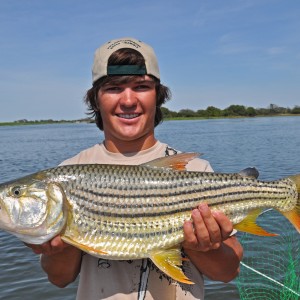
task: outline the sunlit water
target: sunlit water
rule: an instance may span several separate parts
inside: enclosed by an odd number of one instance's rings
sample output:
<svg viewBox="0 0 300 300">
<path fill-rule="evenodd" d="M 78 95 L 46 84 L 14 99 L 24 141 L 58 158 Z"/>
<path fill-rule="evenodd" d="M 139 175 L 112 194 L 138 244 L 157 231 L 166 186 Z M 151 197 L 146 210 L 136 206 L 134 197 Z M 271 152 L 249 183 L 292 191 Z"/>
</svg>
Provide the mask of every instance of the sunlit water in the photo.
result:
<svg viewBox="0 0 300 300">
<path fill-rule="evenodd" d="M 287 175 L 300 173 L 300 117 L 278 117 L 274 118 L 255 118 L 188 121 L 167 121 L 156 128 L 157 138 L 182 151 L 201 152 L 203 158 L 209 160 L 215 171 L 220 172 L 237 172 L 249 166 L 255 166 L 260 172 L 260 180 L 267 180 L 278 179 Z M 61 125 L 47 125 L 0 127 L 0 183 L 29 174 L 42 169 L 55 166 L 65 159 L 92 145 L 103 140 L 103 133 L 98 130 L 94 124 L 65 124 Z M 64 289 L 56 288 L 49 283 L 39 264 L 39 258 L 14 237 L 0 231 L 0 299 L 52 299 L 62 299 L 66 300 L 75 299 L 76 289 L 76 282 Z M 206 299 L 221 300 L 225 299 L 236 300 L 240 298 L 234 282 L 227 284 L 206 280 Z"/>
</svg>

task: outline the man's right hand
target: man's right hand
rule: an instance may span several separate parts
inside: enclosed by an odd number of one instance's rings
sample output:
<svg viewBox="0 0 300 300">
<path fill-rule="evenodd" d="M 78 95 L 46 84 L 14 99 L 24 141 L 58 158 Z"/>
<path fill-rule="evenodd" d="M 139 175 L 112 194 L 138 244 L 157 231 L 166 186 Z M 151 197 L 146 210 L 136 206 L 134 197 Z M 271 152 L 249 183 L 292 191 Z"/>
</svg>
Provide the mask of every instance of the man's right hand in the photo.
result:
<svg viewBox="0 0 300 300">
<path fill-rule="evenodd" d="M 61 252 L 66 248 L 71 246 L 63 241 L 60 236 L 56 236 L 51 240 L 42 244 L 38 245 L 25 243 L 26 246 L 32 249 L 32 251 L 36 254 L 44 254 L 48 256 L 50 256 Z"/>
</svg>

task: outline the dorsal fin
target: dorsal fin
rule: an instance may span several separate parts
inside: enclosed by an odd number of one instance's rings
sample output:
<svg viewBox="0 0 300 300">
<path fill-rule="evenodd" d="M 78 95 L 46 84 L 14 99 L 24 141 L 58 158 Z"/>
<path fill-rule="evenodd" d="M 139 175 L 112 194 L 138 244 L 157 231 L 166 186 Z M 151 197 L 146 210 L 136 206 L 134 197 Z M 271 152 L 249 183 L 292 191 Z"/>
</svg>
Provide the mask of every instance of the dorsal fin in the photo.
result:
<svg viewBox="0 0 300 300">
<path fill-rule="evenodd" d="M 146 163 L 142 164 L 142 166 L 144 166 L 152 168 L 159 168 L 170 169 L 178 171 L 182 171 L 186 170 L 186 166 L 188 162 L 200 156 L 200 154 L 198 153 L 180 153 L 178 154 L 169 156 L 156 159 Z"/>
<path fill-rule="evenodd" d="M 254 167 L 251 167 L 244 169 L 239 172 L 238 174 L 243 177 L 248 177 L 257 179 L 259 176 L 259 171 Z"/>
</svg>

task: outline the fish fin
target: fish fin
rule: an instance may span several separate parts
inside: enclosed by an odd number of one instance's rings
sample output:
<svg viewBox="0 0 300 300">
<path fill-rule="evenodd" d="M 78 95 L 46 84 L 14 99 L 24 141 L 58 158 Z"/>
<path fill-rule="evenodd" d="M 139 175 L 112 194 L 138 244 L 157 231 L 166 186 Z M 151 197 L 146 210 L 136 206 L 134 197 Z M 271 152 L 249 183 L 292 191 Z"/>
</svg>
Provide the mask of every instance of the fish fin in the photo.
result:
<svg viewBox="0 0 300 300">
<path fill-rule="evenodd" d="M 244 169 L 239 172 L 238 174 L 243 177 L 248 177 L 257 179 L 259 176 L 259 171 L 254 167 L 251 167 Z"/>
<path fill-rule="evenodd" d="M 78 242 L 72 239 L 65 236 L 61 236 L 61 239 L 68 244 L 72 245 L 77 248 L 78 248 L 83 251 L 93 255 L 107 255 L 107 252 L 100 250 L 81 244 Z"/>
<path fill-rule="evenodd" d="M 261 214 L 262 210 L 263 209 L 260 208 L 253 210 L 239 223 L 234 225 L 233 227 L 237 230 L 249 233 L 256 235 L 263 236 L 276 236 L 279 234 L 270 233 L 263 229 L 263 228 L 256 224 L 256 220 L 259 215 Z"/>
<path fill-rule="evenodd" d="M 153 251 L 150 256 L 151 259 L 156 266 L 163 272 L 173 279 L 179 282 L 187 284 L 194 284 L 183 272 L 182 267 L 181 269 L 182 264 L 182 260 L 180 248 L 178 246 L 177 248 L 173 248 Z"/>
<path fill-rule="evenodd" d="M 156 159 L 146 163 L 142 164 L 142 166 L 144 166 L 152 168 L 161 168 L 170 169 L 178 171 L 182 171 L 186 170 L 186 166 L 188 162 L 200 156 L 202 154 L 196 153 L 180 153 L 178 154 L 164 157 Z"/>
<path fill-rule="evenodd" d="M 287 177 L 292 180 L 296 185 L 296 187 L 298 194 L 298 198 L 297 203 L 294 209 L 288 212 L 282 212 L 280 211 L 293 225 L 298 232 L 299 234 L 300 232 L 300 174 L 296 175 Z"/>
<path fill-rule="evenodd" d="M 298 206 L 292 210 L 288 212 L 281 212 L 293 225 L 298 232 L 299 234 L 300 232 L 300 207 Z"/>
</svg>

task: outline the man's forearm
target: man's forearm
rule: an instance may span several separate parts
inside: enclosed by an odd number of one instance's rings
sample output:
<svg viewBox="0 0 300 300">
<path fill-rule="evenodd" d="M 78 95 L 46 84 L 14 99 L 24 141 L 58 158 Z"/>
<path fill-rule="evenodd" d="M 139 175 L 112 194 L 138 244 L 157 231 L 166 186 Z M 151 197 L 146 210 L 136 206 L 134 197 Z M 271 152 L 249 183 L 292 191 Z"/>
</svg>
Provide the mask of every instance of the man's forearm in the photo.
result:
<svg viewBox="0 0 300 300">
<path fill-rule="evenodd" d="M 185 252 L 188 256 L 191 261 L 196 267 L 197 269 L 210 279 L 219 281 L 228 282 L 235 278 L 239 272 L 239 264 L 242 258 L 243 252 L 242 247 L 234 235 L 226 240 L 222 242 L 220 247 L 217 249 L 210 250 L 206 252 L 196 251 L 188 249 L 185 249 Z"/>
<path fill-rule="evenodd" d="M 53 284 L 59 287 L 64 287 L 75 280 L 78 275 L 80 271 L 81 261 L 82 252 L 78 249 L 72 246 L 66 248 L 61 252 L 52 255 L 48 255 L 42 254 L 41 259 L 41 265 L 44 271 L 47 273 L 49 281 Z"/>
</svg>

